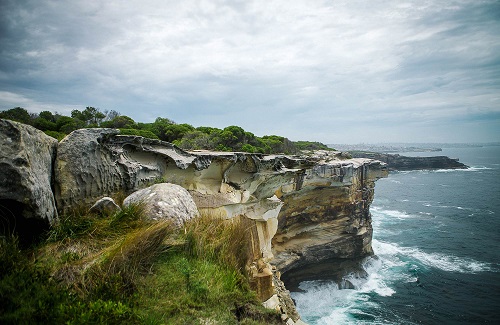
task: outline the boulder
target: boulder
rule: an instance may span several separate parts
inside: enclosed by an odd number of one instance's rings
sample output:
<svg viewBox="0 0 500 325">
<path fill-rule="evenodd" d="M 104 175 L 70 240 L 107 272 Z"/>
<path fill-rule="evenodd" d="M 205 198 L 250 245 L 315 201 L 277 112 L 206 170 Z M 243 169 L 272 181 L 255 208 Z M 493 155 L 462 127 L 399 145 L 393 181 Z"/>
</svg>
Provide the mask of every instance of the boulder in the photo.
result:
<svg viewBox="0 0 500 325">
<path fill-rule="evenodd" d="M 103 197 L 103 198 L 99 200 L 89 209 L 89 213 L 93 213 L 109 215 L 121 210 L 121 209 L 115 202 L 112 198 L 108 197 Z"/>
<path fill-rule="evenodd" d="M 57 212 L 52 187 L 52 172 L 58 141 L 33 127 L 13 121 L 0 119 L 0 214 L 2 218 L 2 232 L 16 230 L 21 237 L 23 232 L 31 233 L 36 232 L 40 225 L 52 223 L 57 217 Z"/>
<path fill-rule="evenodd" d="M 180 227 L 187 221 L 198 216 L 198 211 L 193 199 L 187 190 L 178 185 L 167 183 L 160 183 L 135 192 L 128 196 L 123 203 L 123 207 L 133 204 L 144 204 L 145 217 L 155 220 L 167 219 L 172 220 L 175 226 Z"/>
</svg>

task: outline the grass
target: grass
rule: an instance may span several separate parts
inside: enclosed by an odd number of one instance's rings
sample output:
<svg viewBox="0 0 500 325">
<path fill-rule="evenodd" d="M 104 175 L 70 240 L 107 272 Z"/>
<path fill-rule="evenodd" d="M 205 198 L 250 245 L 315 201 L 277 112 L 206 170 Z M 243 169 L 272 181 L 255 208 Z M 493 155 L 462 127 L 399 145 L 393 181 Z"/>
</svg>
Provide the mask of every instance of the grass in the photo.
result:
<svg viewBox="0 0 500 325">
<path fill-rule="evenodd" d="M 245 268 L 251 257 L 250 246 L 246 230 L 238 220 L 223 220 L 206 214 L 187 223 L 184 229 L 176 229 L 168 222 L 152 222 L 143 217 L 142 207 L 137 205 L 125 208 L 121 211 L 107 216 L 89 215 L 77 209 L 71 216 L 64 216 L 46 235 L 45 241 L 37 246 L 20 250 L 15 237 L 5 237 L 0 242 L 0 324 L 11 324 L 63 323 L 72 324 L 282 324 L 279 315 L 262 307 L 249 287 Z"/>
</svg>

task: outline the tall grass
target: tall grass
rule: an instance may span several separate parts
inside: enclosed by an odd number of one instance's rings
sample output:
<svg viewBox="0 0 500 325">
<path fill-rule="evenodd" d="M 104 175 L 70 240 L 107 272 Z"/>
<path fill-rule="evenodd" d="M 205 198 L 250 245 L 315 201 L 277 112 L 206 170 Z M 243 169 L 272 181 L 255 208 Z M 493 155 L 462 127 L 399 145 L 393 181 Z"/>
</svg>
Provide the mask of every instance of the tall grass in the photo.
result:
<svg viewBox="0 0 500 325">
<path fill-rule="evenodd" d="M 246 268 L 252 257 L 251 247 L 249 233 L 239 218 L 235 218 L 227 220 L 214 215 L 207 211 L 203 211 L 200 217 L 192 220 L 186 224 L 186 249 L 190 255 L 200 258 L 207 258 L 219 262 L 244 274 Z"/>
<path fill-rule="evenodd" d="M 18 249 L 16 239 L 0 241 L 0 323 L 47 323 L 86 324 L 91 323 L 126 324 L 279 324 L 281 320 L 277 314 L 263 309 L 248 285 L 245 269 L 252 256 L 247 231 L 239 219 L 225 220 L 206 213 L 199 218 L 189 221 L 182 230 L 174 228 L 168 221 L 155 222 L 144 218 L 142 205 L 132 205 L 116 213 L 106 216 L 88 215 L 84 209 L 76 210 L 72 215 L 63 217 L 47 234 L 45 244 L 25 250 Z"/>
</svg>

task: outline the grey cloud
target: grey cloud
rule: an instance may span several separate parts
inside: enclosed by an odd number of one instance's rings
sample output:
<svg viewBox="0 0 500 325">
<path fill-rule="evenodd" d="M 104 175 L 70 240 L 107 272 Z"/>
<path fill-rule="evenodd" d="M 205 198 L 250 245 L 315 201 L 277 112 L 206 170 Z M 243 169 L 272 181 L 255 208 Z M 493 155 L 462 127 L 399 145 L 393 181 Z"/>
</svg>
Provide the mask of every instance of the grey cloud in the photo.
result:
<svg viewBox="0 0 500 325">
<path fill-rule="evenodd" d="M 157 116 L 169 117 L 179 122 L 222 127 L 237 124 L 257 134 L 279 133 L 289 137 L 334 142 L 344 133 L 354 141 L 386 139 L 410 127 L 415 129 L 404 134 L 419 135 L 418 129 L 425 128 L 428 134 L 441 135 L 442 124 L 486 121 L 479 116 L 490 116 L 489 131 L 499 109 L 500 77 L 499 2 L 464 0 L 443 3 L 434 1 L 292 1 L 195 1 L 169 2 L 149 0 L 135 1 L 2 1 L 0 9 L 0 90 L 13 95 L 0 98 L 1 109 L 17 99 L 30 110 L 49 107 L 60 108 L 90 105 L 117 110 L 140 121 L 150 121 Z M 490 131 L 489 138 L 499 138 L 498 132 Z"/>
</svg>

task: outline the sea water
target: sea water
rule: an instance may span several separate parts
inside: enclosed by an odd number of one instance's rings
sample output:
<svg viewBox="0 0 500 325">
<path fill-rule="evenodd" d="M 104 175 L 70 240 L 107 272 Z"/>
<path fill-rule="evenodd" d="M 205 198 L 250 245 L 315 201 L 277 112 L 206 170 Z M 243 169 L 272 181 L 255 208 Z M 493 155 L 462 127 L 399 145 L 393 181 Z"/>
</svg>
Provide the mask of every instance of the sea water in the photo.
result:
<svg viewBox="0 0 500 325">
<path fill-rule="evenodd" d="M 376 255 L 365 259 L 360 262 L 367 276 L 351 275 L 346 276 L 356 289 L 340 289 L 335 282 L 322 280 L 301 282 L 298 291 L 291 293 L 303 320 L 310 324 L 500 324 L 500 146 L 486 146 L 481 147 L 444 149 L 439 154 L 458 159 L 472 168 L 465 170 L 448 170 L 393 172 L 387 178 L 377 181 L 374 201 L 371 208 L 373 227 L 373 248 Z M 413 153 L 406 155 L 420 155 Z"/>
</svg>

